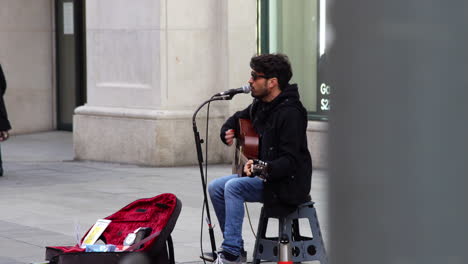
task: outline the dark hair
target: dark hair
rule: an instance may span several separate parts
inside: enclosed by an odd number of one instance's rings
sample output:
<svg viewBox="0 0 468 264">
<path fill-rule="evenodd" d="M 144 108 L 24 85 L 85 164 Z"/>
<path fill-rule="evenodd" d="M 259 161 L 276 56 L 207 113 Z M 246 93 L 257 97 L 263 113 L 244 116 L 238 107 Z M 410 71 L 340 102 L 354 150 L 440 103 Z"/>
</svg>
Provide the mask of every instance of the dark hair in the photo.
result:
<svg viewBox="0 0 468 264">
<path fill-rule="evenodd" d="M 262 73 L 270 78 L 274 77 L 278 78 L 279 85 L 281 90 L 287 87 L 288 83 L 292 76 L 292 69 L 287 55 L 278 53 L 279 54 L 263 54 L 252 57 L 250 62 L 250 66 L 255 72 Z"/>
</svg>

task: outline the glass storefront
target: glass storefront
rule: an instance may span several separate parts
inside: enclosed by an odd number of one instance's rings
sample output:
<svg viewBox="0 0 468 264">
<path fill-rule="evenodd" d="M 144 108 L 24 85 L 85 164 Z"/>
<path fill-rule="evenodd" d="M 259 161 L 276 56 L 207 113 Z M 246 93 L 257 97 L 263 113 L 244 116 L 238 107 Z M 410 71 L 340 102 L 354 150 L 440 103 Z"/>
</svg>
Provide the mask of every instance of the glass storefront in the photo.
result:
<svg viewBox="0 0 468 264">
<path fill-rule="evenodd" d="M 297 83 L 299 87 L 302 101 L 309 113 L 309 118 L 321 120 L 326 119 L 326 114 L 330 108 L 329 96 L 330 88 L 326 83 L 323 77 L 322 63 L 325 58 L 324 54 L 325 48 L 325 0 L 258 0 L 258 53 L 282 53 L 287 54 L 290 59 L 293 70 L 293 74 L 292 83 Z"/>
</svg>

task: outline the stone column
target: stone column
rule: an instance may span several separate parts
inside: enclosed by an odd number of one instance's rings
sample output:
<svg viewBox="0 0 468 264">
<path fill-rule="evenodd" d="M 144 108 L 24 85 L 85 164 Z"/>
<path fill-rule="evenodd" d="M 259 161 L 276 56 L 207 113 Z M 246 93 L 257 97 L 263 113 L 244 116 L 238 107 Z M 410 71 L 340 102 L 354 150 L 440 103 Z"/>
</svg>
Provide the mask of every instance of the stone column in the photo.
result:
<svg viewBox="0 0 468 264">
<path fill-rule="evenodd" d="M 414 263 L 437 264 L 443 263 L 460 264 L 468 262 L 466 243 L 468 232 L 467 188 L 468 184 L 468 121 L 467 56 L 468 36 L 466 32 L 468 1 L 419 0 L 407 1 L 359 0 L 355 1 L 333 1 L 330 14 L 334 40 L 329 52 L 331 63 L 334 92 L 334 105 L 330 123 L 330 141 L 331 145 L 330 182 L 331 257 L 332 263 L 363 264 L 409 264 Z"/>
<path fill-rule="evenodd" d="M 177 0 L 142 0 L 129 2 L 122 0 L 87 1 L 87 85 L 88 97 L 87 104 L 76 109 L 74 119 L 74 142 L 76 159 L 96 160 L 164 166 L 196 164 L 196 156 L 192 126 L 192 115 L 197 106 L 216 92 L 227 88 L 228 78 L 227 34 L 225 29 L 227 21 L 227 1 L 207 0 L 199 1 Z M 209 162 L 220 162 L 226 159 L 225 150 L 219 140 L 218 132 L 226 113 L 219 103 L 213 103 L 210 118 Z M 198 124 L 200 132 L 204 133 L 205 124 L 202 110 Z"/>
</svg>

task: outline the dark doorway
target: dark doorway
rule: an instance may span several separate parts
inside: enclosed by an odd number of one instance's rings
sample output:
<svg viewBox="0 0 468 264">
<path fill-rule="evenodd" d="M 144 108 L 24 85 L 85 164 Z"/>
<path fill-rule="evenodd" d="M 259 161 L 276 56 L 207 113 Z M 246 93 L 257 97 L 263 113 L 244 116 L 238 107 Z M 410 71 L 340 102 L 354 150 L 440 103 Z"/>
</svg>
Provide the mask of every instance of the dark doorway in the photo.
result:
<svg viewBox="0 0 468 264">
<path fill-rule="evenodd" d="M 57 104 L 57 130 L 73 130 L 73 114 L 75 108 L 85 103 L 85 45 L 84 23 L 85 19 L 84 9 L 85 5 L 85 0 L 55 0 L 56 28 L 56 48 Z"/>
</svg>

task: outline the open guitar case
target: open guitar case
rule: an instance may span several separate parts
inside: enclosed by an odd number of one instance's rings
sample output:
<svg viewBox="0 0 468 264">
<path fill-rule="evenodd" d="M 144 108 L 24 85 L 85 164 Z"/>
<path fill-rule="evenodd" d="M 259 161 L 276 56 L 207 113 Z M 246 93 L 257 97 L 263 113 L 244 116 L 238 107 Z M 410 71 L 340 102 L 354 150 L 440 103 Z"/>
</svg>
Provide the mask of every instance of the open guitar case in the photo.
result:
<svg viewBox="0 0 468 264">
<path fill-rule="evenodd" d="M 173 194 L 165 193 L 151 198 L 137 200 L 129 204 L 113 214 L 105 218 L 111 221 L 103 233 L 100 238 L 105 244 L 122 245 L 124 240 L 128 234 L 141 227 L 150 227 L 152 231 L 146 238 L 127 251 L 115 252 L 85 252 L 85 249 L 78 246 L 62 246 L 46 247 L 46 259 L 52 264 L 76 264 L 80 263 L 93 264 L 118 264 L 124 258 L 136 252 L 145 255 L 150 264 L 173 264 L 175 263 L 172 239 L 170 234 L 174 228 L 182 207 L 181 201 Z M 81 240 L 81 243 L 86 235 L 86 233 Z"/>
</svg>

